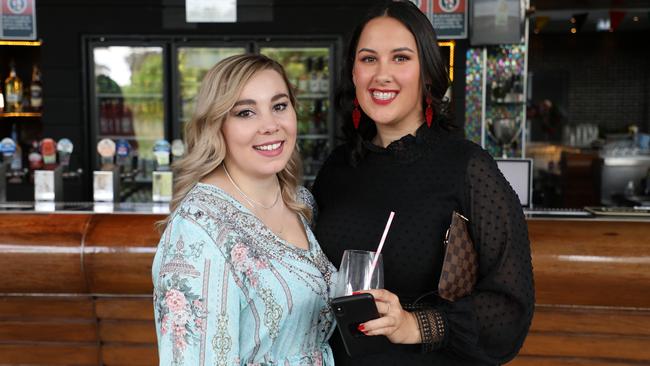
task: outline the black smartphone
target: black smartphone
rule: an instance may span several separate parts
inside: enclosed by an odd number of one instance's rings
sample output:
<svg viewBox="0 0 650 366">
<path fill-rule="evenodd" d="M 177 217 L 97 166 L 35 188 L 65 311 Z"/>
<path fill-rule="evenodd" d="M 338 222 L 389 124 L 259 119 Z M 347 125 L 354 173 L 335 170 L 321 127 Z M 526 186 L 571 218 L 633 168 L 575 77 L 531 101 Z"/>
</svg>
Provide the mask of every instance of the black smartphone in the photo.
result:
<svg viewBox="0 0 650 366">
<path fill-rule="evenodd" d="M 330 303 L 337 321 L 337 327 L 342 337 L 348 355 L 352 357 L 367 354 L 381 352 L 390 343 L 385 336 L 367 336 L 358 330 L 358 325 L 372 319 L 380 318 L 373 296 L 367 293 L 354 295 L 341 297 L 332 299 Z"/>
</svg>

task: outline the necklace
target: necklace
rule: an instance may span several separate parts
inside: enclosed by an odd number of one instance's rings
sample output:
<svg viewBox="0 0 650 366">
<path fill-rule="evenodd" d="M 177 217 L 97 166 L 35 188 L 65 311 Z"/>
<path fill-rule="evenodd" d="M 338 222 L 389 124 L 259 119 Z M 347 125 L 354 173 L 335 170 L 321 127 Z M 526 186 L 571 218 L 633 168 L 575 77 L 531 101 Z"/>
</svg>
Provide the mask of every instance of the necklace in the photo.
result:
<svg viewBox="0 0 650 366">
<path fill-rule="evenodd" d="M 235 182 L 232 178 L 227 169 L 224 162 L 223 166 L 227 177 L 231 183 L 253 209 L 256 205 L 262 208 L 267 210 L 272 208 L 276 205 L 279 200 L 280 194 L 280 189 L 278 188 L 274 202 L 270 206 L 266 206 L 259 202 L 251 198 L 242 191 L 242 190 Z"/>
</svg>

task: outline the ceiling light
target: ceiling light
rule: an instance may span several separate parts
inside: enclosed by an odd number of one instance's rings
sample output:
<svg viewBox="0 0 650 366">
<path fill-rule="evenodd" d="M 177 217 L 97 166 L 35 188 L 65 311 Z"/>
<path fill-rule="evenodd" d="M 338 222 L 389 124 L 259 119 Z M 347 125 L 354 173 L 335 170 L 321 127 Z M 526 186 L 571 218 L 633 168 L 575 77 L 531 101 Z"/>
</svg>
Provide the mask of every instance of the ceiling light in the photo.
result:
<svg viewBox="0 0 650 366">
<path fill-rule="evenodd" d="M 571 33 L 573 34 L 577 33 L 577 29 L 574 27 L 571 28 Z"/>
<path fill-rule="evenodd" d="M 634 22 L 638 22 L 639 21 L 639 17 L 638 16 L 634 16 L 633 19 Z"/>
</svg>

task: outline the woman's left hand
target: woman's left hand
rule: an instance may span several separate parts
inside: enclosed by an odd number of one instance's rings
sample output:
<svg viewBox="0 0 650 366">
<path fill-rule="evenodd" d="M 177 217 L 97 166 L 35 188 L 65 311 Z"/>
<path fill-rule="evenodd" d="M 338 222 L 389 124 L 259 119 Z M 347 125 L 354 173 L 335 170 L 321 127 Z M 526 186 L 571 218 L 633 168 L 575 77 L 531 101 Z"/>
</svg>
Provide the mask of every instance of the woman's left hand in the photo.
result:
<svg viewBox="0 0 650 366">
<path fill-rule="evenodd" d="M 421 343 L 421 337 L 416 318 L 411 312 L 404 310 L 401 306 L 398 296 L 387 290 L 380 289 L 378 290 L 370 290 L 360 291 L 360 293 L 369 293 L 374 297 L 380 318 L 368 321 L 359 325 L 359 330 L 368 336 L 383 335 L 387 337 L 392 343 L 407 344 Z"/>
</svg>

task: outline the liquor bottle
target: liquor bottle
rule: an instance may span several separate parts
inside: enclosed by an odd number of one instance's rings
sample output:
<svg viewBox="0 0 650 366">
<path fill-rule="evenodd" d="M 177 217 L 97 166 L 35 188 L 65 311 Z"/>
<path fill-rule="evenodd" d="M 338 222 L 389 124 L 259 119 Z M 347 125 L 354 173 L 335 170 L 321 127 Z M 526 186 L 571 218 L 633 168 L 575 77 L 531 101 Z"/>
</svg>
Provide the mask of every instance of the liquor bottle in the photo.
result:
<svg viewBox="0 0 650 366">
<path fill-rule="evenodd" d="M 30 90 L 30 100 L 31 108 L 37 111 L 41 111 L 43 99 L 42 93 L 42 89 L 41 74 L 39 69 L 37 65 L 33 65 L 32 75 L 31 79 Z"/>
<path fill-rule="evenodd" d="M 320 65 L 317 58 L 316 60 L 317 61 L 312 63 L 314 67 L 313 67 L 311 72 L 309 76 L 309 92 L 312 93 L 319 93 L 320 91 L 320 75 L 322 66 L 322 62 Z"/>
<path fill-rule="evenodd" d="M 13 60 L 10 65 L 10 72 L 8 77 L 5 81 L 6 110 L 11 111 L 20 111 L 22 103 L 23 91 L 23 84 L 21 79 L 17 76 Z"/>
</svg>

